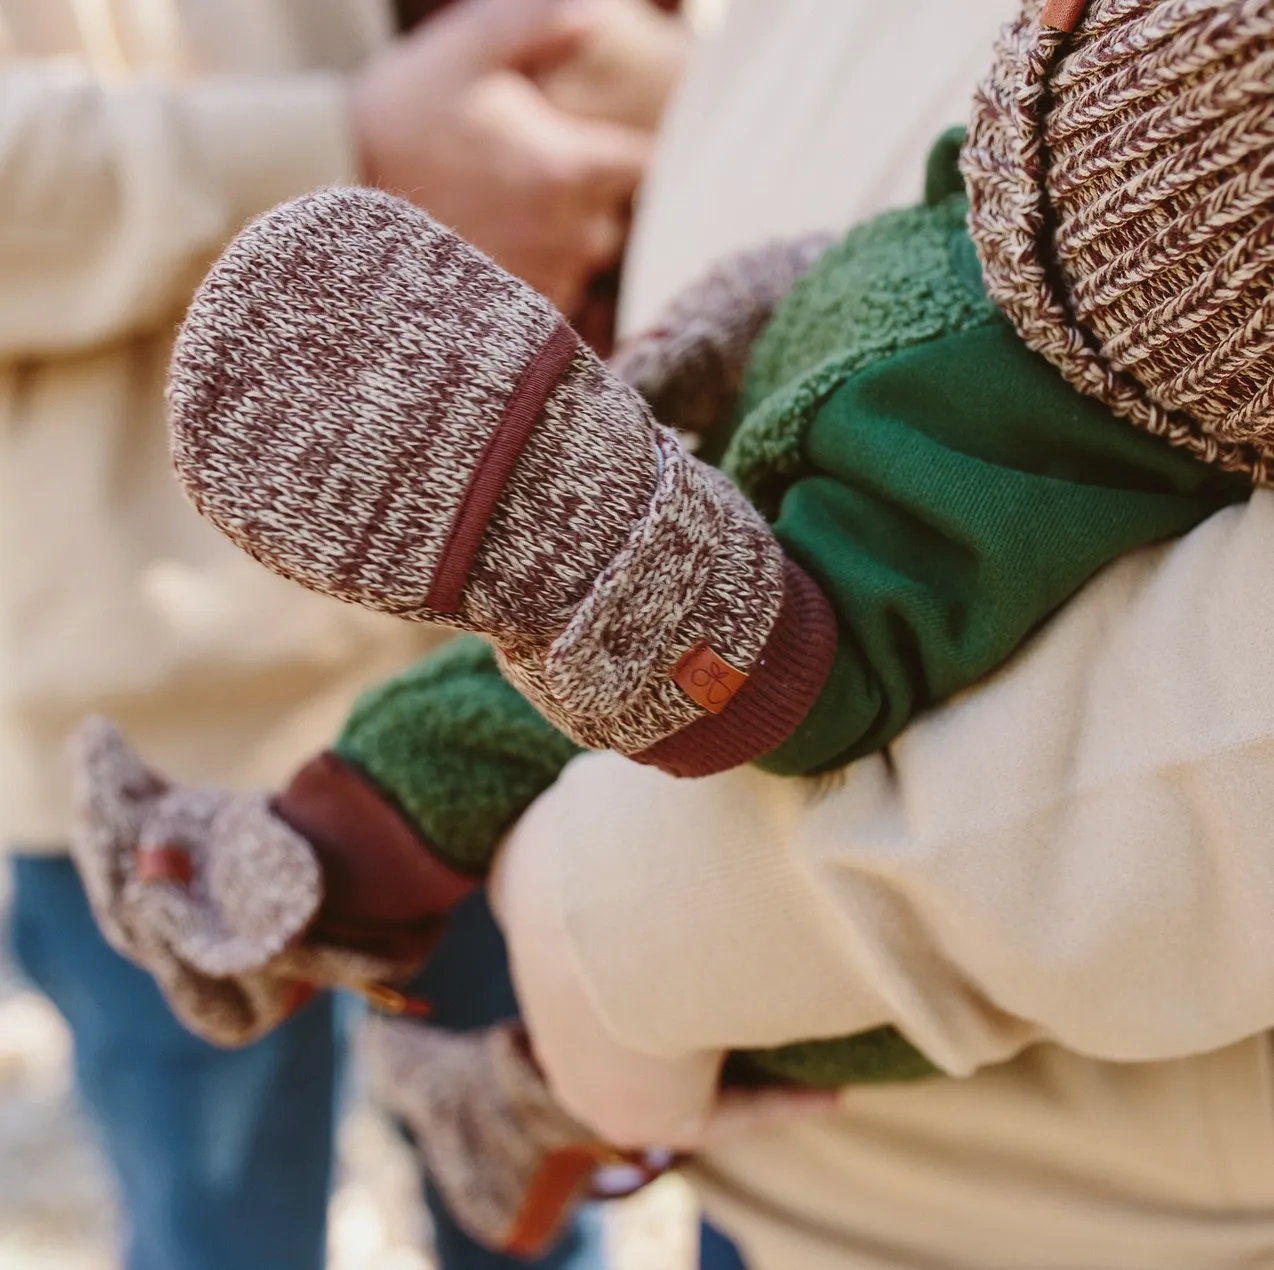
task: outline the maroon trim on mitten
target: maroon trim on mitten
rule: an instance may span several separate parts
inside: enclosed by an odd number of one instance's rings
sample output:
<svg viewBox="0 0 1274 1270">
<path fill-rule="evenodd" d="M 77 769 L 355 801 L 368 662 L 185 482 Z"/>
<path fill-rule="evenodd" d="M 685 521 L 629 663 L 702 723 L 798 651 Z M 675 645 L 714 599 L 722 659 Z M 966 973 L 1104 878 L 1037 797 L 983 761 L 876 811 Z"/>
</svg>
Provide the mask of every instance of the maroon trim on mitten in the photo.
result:
<svg viewBox="0 0 1274 1270">
<path fill-rule="evenodd" d="M 441 936 L 445 916 L 478 887 L 480 881 L 453 870 L 433 853 L 402 814 L 362 772 L 333 752 L 323 753 L 305 765 L 275 802 L 275 813 L 312 844 L 324 875 L 324 899 L 305 941 L 358 951 L 399 964 L 420 963 L 432 952 Z"/>
<path fill-rule="evenodd" d="M 779 615 L 756 664 L 720 713 L 708 713 L 633 757 L 637 762 L 653 765 L 677 777 L 703 777 L 749 763 L 775 749 L 791 735 L 808 714 L 830 674 L 837 645 L 837 626 L 832 607 L 814 581 L 791 560 L 784 560 L 784 596 Z M 725 668 L 740 676 L 736 668 Z"/>
<path fill-rule="evenodd" d="M 624 1157 L 613 1148 L 600 1143 L 581 1143 L 558 1148 L 547 1155 L 534 1175 L 501 1249 L 512 1256 L 529 1259 L 542 1256 L 549 1248 L 578 1203 L 589 1196 L 591 1178 L 598 1168 Z"/>
<path fill-rule="evenodd" d="M 580 348 L 580 338 L 566 321 L 562 320 L 523 372 L 468 481 L 442 549 L 424 606 L 440 614 L 454 614 L 460 608 L 461 596 L 488 525 L 520 455 L 547 402 Z"/>
</svg>

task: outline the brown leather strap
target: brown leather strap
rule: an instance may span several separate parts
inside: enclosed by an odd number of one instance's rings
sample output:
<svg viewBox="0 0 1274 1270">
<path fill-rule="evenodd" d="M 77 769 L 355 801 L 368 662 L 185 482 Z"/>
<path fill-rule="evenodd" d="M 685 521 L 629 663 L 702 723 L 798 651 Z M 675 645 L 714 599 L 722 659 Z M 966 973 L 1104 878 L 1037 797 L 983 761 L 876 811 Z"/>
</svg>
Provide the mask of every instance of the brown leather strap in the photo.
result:
<svg viewBox="0 0 1274 1270">
<path fill-rule="evenodd" d="M 505 1242 L 505 1251 L 517 1257 L 532 1258 L 544 1252 L 577 1202 L 588 1194 L 592 1175 L 600 1165 L 614 1160 L 618 1153 L 604 1145 L 584 1143 L 556 1150 L 546 1157 L 533 1179 Z"/>
<path fill-rule="evenodd" d="M 311 941 L 355 950 L 400 963 L 424 960 L 439 940 L 445 916 L 478 887 L 480 880 L 457 872 L 442 861 L 421 838 L 395 805 L 360 771 L 338 755 L 327 751 L 305 765 L 275 802 L 276 813 L 312 844 L 324 874 L 324 900 L 306 938 Z"/>
</svg>

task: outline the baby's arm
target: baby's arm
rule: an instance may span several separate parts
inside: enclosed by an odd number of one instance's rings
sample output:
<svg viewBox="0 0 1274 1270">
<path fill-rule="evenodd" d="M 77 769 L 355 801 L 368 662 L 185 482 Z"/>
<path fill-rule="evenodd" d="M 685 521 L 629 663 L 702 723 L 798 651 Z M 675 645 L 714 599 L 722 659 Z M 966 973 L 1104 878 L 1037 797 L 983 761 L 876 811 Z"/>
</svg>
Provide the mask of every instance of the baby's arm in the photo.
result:
<svg viewBox="0 0 1274 1270">
<path fill-rule="evenodd" d="M 461 637 L 360 697 L 332 748 L 334 753 L 359 771 L 400 810 L 427 848 L 452 868 L 475 877 L 485 874 L 497 842 L 535 798 L 551 785 L 580 748 L 546 722 L 500 674 L 491 647 L 477 638 Z"/>
<path fill-rule="evenodd" d="M 914 718 L 997 671 L 1037 629 L 1099 571 L 1127 553 L 1188 532 L 1222 506 L 1249 497 L 1250 483 L 1222 475 L 1187 454 L 1112 417 L 1104 406 L 1070 388 L 998 318 L 875 362 L 845 380 L 811 413 L 792 481 L 778 491 L 750 490 L 772 513 L 773 532 L 785 551 L 817 584 L 836 614 L 839 641 L 827 683 L 799 727 L 759 765 L 778 774 L 797 775 L 839 768 L 892 742 Z M 747 485 L 749 447 L 759 444 L 755 431 L 740 432 L 725 464 Z M 766 423 L 764 405 L 743 426 Z"/>
</svg>

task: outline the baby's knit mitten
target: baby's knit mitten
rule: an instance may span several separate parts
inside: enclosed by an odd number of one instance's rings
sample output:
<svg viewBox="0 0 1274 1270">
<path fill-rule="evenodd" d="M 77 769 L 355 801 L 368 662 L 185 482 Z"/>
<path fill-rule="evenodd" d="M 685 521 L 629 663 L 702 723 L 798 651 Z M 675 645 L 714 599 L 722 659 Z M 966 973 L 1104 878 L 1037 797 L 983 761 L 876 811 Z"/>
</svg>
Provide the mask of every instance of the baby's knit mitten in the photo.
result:
<svg viewBox="0 0 1274 1270">
<path fill-rule="evenodd" d="M 496 1251 L 529 1258 L 542 1254 L 554 1241 L 577 1204 L 585 1198 L 610 1198 L 632 1193 L 667 1169 L 672 1157 L 660 1152 L 625 1152 L 599 1141 L 556 1104 L 531 1056 L 523 1030 L 514 1024 L 470 1033 L 452 1033 L 409 1019 L 372 1018 L 365 1034 L 365 1054 L 370 1081 L 380 1104 L 407 1125 L 450 1214 L 475 1240 Z"/>
<path fill-rule="evenodd" d="M 478 884 L 422 851 L 413 831 L 358 773 L 328 754 L 305 766 L 277 800 L 260 793 L 237 794 L 169 782 L 146 767 L 109 722 L 89 720 L 77 738 L 78 815 L 72 850 L 100 928 L 114 948 L 152 973 L 182 1023 L 215 1044 L 238 1045 L 256 1039 L 284 1020 L 319 988 L 340 985 L 364 990 L 409 976 L 420 967 L 440 938 L 446 913 Z"/>
<path fill-rule="evenodd" d="M 775 241 L 722 260 L 675 298 L 652 327 L 622 344 L 611 361 L 613 372 L 641 393 L 661 423 L 685 432 L 707 434 L 732 424 L 754 343 L 792 286 L 837 239 L 833 234 L 811 234 L 788 241 Z"/>
<path fill-rule="evenodd" d="M 762 518 L 726 478 L 687 454 L 672 431 L 655 423 L 644 400 L 589 352 L 549 303 L 408 203 L 367 190 L 328 190 L 280 207 L 246 228 L 215 266 L 194 301 L 175 348 L 169 386 L 177 472 L 200 512 L 259 561 L 312 589 L 401 617 L 480 632 L 497 643 L 506 675 L 548 719 L 581 745 L 613 749 L 680 775 L 702 775 L 752 761 L 781 744 L 803 720 L 829 673 L 836 639 L 832 610 L 811 579 L 785 556 Z"/>
</svg>

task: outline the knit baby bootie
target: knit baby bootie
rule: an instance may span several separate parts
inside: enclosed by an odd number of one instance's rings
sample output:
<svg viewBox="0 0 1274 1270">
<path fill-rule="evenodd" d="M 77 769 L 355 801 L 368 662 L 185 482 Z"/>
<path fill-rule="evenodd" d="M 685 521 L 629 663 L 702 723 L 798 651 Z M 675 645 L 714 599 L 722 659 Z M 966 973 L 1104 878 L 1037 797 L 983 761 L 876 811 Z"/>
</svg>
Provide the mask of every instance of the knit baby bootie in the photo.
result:
<svg viewBox="0 0 1274 1270">
<path fill-rule="evenodd" d="M 473 1238 L 494 1251 L 520 1257 L 540 1257 L 553 1245 L 580 1201 L 626 1196 L 658 1177 L 673 1163 L 670 1152 L 624 1151 L 602 1142 L 559 1107 L 532 1057 L 524 1030 L 514 1023 L 467 1033 L 449 1032 L 415 1020 L 372 1017 L 364 1033 L 363 1059 L 378 1103 L 407 1125 L 450 1214 Z"/>
<path fill-rule="evenodd" d="M 549 303 L 415 207 L 375 191 L 336 189 L 288 203 L 246 228 L 213 269 L 193 303 L 175 350 L 169 382 L 174 456 L 180 478 L 201 512 L 257 560 L 308 587 L 380 611 L 482 633 L 496 642 L 507 675 L 544 715 L 583 746 L 613 749 L 680 775 L 702 775 L 749 761 L 778 746 L 803 719 L 829 672 L 836 634 L 830 608 L 811 580 L 785 557 L 763 519 L 723 476 L 686 453 L 674 433 L 656 423 L 643 399 L 588 351 Z"/>
</svg>

